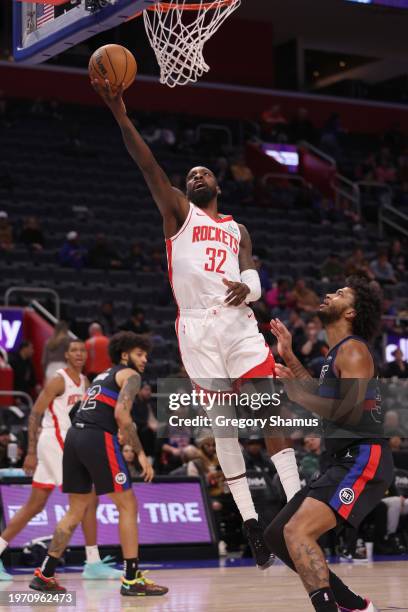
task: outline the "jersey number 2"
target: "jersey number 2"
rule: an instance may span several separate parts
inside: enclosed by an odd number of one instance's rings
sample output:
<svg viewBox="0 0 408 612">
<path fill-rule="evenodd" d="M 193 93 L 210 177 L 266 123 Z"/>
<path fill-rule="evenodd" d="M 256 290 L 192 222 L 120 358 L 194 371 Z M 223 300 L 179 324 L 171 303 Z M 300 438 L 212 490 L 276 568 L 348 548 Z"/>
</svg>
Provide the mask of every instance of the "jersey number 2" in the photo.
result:
<svg viewBox="0 0 408 612">
<path fill-rule="evenodd" d="M 209 257 L 209 261 L 204 266 L 206 271 L 219 273 L 220 274 L 225 274 L 225 272 L 222 268 L 226 260 L 227 254 L 226 250 L 222 249 L 216 249 L 210 247 L 206 249 L 206 255 Z"/>
<path fill-rule="evenodd" d="M 95 409 L 96 405 L 95 397 L 99 395 L 101 392 L 101 387 L 100 385 L 96 385 L 91 388 L 88 392 L 88 396 L 84 403 L 82 404 L 81 409 L 83 411 Z"/>
</svg>

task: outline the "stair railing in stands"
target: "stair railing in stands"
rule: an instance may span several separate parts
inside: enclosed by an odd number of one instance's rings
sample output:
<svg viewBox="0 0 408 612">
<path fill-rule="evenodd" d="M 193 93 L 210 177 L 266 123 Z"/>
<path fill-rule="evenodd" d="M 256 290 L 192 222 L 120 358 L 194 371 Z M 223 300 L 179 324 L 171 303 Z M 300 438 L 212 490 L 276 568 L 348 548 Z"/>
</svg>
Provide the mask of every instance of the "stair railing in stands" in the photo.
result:
<svg viewBox="0 0 408 612">
<path fill-rule="evenodd" d="M 335 194 L 336 204 L 339 204 L 341 198 L 348 200 L 353 206 L 355 212 L 361 217 L 361 196 L 358 184 L 352 181 L 337 172 L 334 177 L 334 180 L 331 185 Z M 335 159 L 323 151 L 306 141 L 302 141 L 300 144 L 307 149 L 313 154 L 329 163 L 332 167 L 337 167 Z"/>
<path fill-rule="evenodd" d="M 379 237 L 382 239 L 384 236 L 384 227 L 385 225 L 389 226 L 403 234 L 403 235 L 408 236 L 408 215 L 400 211 L 396 208 L 390 204 L 385 204 L 380 207 L 378 218 L 378 227 Z M 405 224 L 405 227 L 402 225 Z"/>
<path fill-rule="evenodd" d="M 7 397 L 11 396 L 24 399 L 25 400 L 30 411 L 33 405 L 33 401 L 32 399 L 27 393 L 18 391 L 8 390 L 3 390 L 5 391 L 0 391 L 0 397 Z"/>
<path fill-rule="evenodd" d="M 5 292 L 4 301 L 6 306 L 10 306 L 10 296 L 15 293 L 21 293 L 25 294 L 29 293 L 33 294 L 46 294 L 50 295 L 54 298 L 55 308 L 55 317 L 58 321 L 60 318 L 60 304 L 61 302 L 59 294 L 55 290 L 47 288 L 39 287 L 15 286 L 16 287 L 11 287 Z"/>
<path fill-rule="evenodd" d="M 30 305 L 37 311 L 49 322 L 53 325 L 55 326 L 59 320 L 53 315 L 43 306 L 36 300 L 35 299 L 31 301 Z M 68 335 L 73 339 L 77 339 L 77 337 L 72 331 L 68 330 Z"/>
</svg>

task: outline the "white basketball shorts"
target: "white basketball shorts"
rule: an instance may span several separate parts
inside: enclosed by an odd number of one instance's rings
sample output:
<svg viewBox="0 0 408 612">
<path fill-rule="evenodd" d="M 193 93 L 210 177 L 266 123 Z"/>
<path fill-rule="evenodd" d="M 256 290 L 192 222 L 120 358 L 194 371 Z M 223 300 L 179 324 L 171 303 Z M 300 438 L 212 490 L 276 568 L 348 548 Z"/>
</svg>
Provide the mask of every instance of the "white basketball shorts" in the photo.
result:
<svg viewBox="0 0 408 612">
<path fill-rule="evenodd" d="M 33 487 L 50 489 L 62 485 L 62 470 L 63 450 L 61 446 L 61 442 L 57 439 L 56 433 L 53 428 L 44 428 L 39 437 L 37 447 L 37 455 L 38 461 L 36 469 L 33 476 L 32 485 Z M 64 441 L 66 435 L 66 431 L 61 431 L 61 436 Z"/>
</svg>

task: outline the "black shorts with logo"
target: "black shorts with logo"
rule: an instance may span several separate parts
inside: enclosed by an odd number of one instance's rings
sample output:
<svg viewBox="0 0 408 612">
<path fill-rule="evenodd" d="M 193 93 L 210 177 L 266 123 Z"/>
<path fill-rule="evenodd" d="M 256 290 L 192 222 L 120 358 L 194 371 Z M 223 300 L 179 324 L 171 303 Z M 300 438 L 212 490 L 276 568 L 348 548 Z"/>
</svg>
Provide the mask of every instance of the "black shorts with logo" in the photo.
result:
<svg viewBox="0 0 408 612">
<path fill-rule="evenodd" d="M 339 517 L 357 529 L 363 520 L 375 507 L 380 502 L 393 479 L 393 461 L 391 451 L 387 445 L 377 444 L 361 444 L 352 446 L 342 450 L 325 472 L 316 479 L 311 481 L 304 492 L 304 497 L 311 497 L 325 503 L 331 507 Z"/>
<path fill-rule="evenodd" d="M 63 484 L 62 489 L 64 493 L 76 493 L 81 494 L 90 493 L 94 484 L 97 495 L 125 491 L 131 487 L 131 478 L 120 448 L 117 436 L 96 427 L 80 423 L 72 426 L 68 431 L 65 439 L 63 457 Z"/>
</svg>

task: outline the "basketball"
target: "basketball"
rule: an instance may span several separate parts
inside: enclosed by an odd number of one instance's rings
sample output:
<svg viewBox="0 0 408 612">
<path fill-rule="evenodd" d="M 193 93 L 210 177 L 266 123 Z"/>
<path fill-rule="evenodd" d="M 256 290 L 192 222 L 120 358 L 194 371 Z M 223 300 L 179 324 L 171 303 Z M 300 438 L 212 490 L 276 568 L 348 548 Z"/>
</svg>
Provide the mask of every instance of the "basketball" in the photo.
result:
<svg viewBox="0 0 408 612">
<path fill-rule="evenodd" d="M 118 88 L 123 82 L 125 90 L 134 82 L 137 72 L 137 63 L 132 53 L 123 46 L 115 44 L 108 44 L 97 49 L 92 55 L 89 61 L 88 69 L 90 78 L 97 78 L 103 81 L 107 79 L 113 89 Z"/>
</svg>

